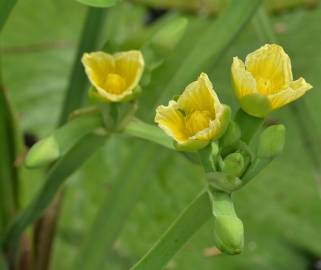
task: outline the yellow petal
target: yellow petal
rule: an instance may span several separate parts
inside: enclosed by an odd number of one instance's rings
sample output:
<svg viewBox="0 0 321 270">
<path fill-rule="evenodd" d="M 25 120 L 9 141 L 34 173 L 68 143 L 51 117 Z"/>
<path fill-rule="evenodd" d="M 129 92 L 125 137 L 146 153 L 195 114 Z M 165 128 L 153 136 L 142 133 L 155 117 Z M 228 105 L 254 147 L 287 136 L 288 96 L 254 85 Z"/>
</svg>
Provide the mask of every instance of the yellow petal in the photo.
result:
<svg viewBox="0 0 321 270">
<path fill-rule="evenodd" d="M 170 101 L 168 105 L 169 106 L 161 106 L 157 107 L 156 111 L 155 122 L 158 123 L 159 127 L 163 129 L 167 135 L 171 136 L 174 139 L 178 142 L 182 142 L 186 141 L 188 137 L 185 131 L 185 122 L 184 118 L 182 114 L 177 108 L 177 103 L 174 101 Z"/>
<path fill-rule="evenodd" d="M 210 112 L 212 119 L 215 115 L 216 106 L 219 106 L 220 104 L 219 100 L 208 77 L 206 73 L 201 73 L 197 81 L 193 82 L 187 86 L 182 94 L 177 101 L 179 108 L 183 110 L 187 115 L 195 111 L 206 111 Z"/>
<path fill-rule="evenodd" d="M 142 53 L 139 51 L 132 50 L 132 51 L 125 52 L 121 52 L 114 55 L 115 63 L 115 69 L 116 73 L 123 77 L 126 81 L 126 91 L 130 91 L 132 90 L 137 86 L 140 79 L 142 75 L 144 68 L 144 61 Z"/>
<path fill-rule="evenodd" d="M 293 80 L 291 68 L 291 64 L 289 56 L 286 54 L 281 46 L 274 44 L 266 44 L 257 50 L 251 53 L 246 57 L 245 64 L 247 70 L 252 74 L 255 79 L 257 83 L 257 90 L 261 93 L 267 95 L 277 93 L 281 89 L 288 83 Z"/>
<path fill-rule="evenodd" d="M 107 74 L 111 73 L 114 71 L 115 65 L 114 60 L 112 55 L 102 52 L 95 52 L 91 53 L 85 53 L 82 58 L 82 62 L 85 68 L 85 71 L 92 85 L 96 87 L 97 88 L 101 88 L 103 85 Z"/>
<path fill-rule="evenodd" d="M 247 95 L 251 94 L 256 93 L 256 82 L 250 72 L 246 71 L 245 66 L 242 60 L 241 61 L 238 57 L 234 57 L 233 60 L 231 71 L 232 71 L 232 76 L 237 97 L 240 98 Z"/>
<path fill-rule="evenodd" d="M 313 86 L 306 82 L 303 78 L 299 78 L 298 80 L 293 81 L 289 83 L 287 87 L 278 93 L 277 94 L 269 95 L 268 97 L 271 102 L 273 110 L 281 107 L 289 103 L 294 101 L 304 95 L 306 91 L 307 91 L 312 88 L 312 87 Z"/>
</svg>

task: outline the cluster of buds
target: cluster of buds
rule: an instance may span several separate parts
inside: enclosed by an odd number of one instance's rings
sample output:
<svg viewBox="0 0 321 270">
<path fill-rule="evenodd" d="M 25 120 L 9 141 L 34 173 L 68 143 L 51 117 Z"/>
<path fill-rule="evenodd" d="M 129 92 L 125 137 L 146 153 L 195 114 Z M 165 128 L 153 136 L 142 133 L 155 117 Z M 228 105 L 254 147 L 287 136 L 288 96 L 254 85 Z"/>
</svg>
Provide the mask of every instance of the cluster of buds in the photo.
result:
<svg viewBox="0 0 321 270">
<path fill-rule="evenodd" d="M 245 63 L 235 56 L 231 69 L 235 92 L 240 105 L 238 112 L 233 116 L 231 108 L 220 101 L 207 74 L 201 73 L 196 81 L 190 83 L 179 97 L 169 101 L 167 106 L 160 105 L 156 110 L 155 121 L 166 135 L 162 134 L 158 128 L 139 121 L 133 117 L 134 111 L 126 108 L 121 118 L 120 106 L 126 104 L 130 104 L 141 91 L 140 82 L 144 69 L 145 62 L 141 51 L 120 52 L 113 55 L 103 52 L 85 53 L 82 59 L 90 84 L 89 96 L 100 104 L 93 110 L 78 113 L 73 121 L 55 132 L 49 137 L 37 143 L 29 152 L 25 163 L 30 167 L 41 166 L 58 159 L 80 137 L 90 132 L 103 129 L 107 135 L 114 131 L 130 130 L 136 136 L 167 146 L 168 142 L 160 141 L 163 135 L 173 143 L 171 148 L 179 151 L 196 153 L 206 173 L 206 186 L 212 209 L 214 221 L 214 236 L 217 247 L 223 252 L 230 254 L 236 254 L 242 251 L 244 240 L 243 223 L 236 214 L 231 194 L 246 184 L 282 152 L 285 139 L 285 126 L 278 124 L 267 127 L 263 125 L 265 117 L 271 112 L 299 98 L 312 87 L 302 78 L 293 81 L 290 58 L 279 45 L 267 44 L 247 56 Z M 174 25 L 175 33 L 185 25 L 184 21 Z M 162 46 L 163 50 L 172 46 Z"/>
</svg>

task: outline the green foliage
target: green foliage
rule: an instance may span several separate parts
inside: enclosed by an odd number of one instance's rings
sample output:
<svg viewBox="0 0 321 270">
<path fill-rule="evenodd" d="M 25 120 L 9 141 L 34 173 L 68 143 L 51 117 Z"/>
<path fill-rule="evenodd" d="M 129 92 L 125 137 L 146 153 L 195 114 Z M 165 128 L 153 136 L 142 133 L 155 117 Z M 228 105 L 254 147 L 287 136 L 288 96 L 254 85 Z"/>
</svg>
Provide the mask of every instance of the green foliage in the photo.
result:
<svg viewBox="0 0 321 270">
<path fill-rule="evenodd" d="M 242 255 L 227 258 L 223 256 L 210 257 L 203 252 L 213 245 L 213 237 L 210 233 L 213 224 L 205 225 L 169 265 L 184 270 L 199 268 L 206 270 L 215 268 L 227 269 L 306 269 L 308 262 L 304 254 L 320 254 L 319 236 L 321 204 L 314 173 L 306 152 L 309 147 L 302 139 L 304 132 L 291 110 L 284 109 L 271 115 L 271 121 L 280 120 L 287 123 L 287 141 L 283 155 L 244 189 L 235 196 L 239 216 L 245 221 L 247 240 Z M 16 106 L 19 110 L 23 127 L 42 137 L 49 134 L 56 122 L 68 73 L 84 13 L 84 8 L 70 1 L 41 1 L 28 0 L 19 2 L 3 33 L 1 49 L 4 53 L 5 81 Z M 158 167 L 145 185 L 139 202 L 128 217 L 128 222 L 116 243 L 111 254 L 107 256 L 101 269 L 127 269 L 146 252 L 202 187 L 200 181 L 203 177 L 201 170 L 180 156 L 159 148 L 156 155 L 163 153 L 164 157 L 158 163 Z M 137 157 L 144 155 L 146 144 L 139 144 L 137 153 L 128 155 L 134 141 L 114 138 L 92 158 L 67 183 L 66 197 L 52 264 L 52 269 L 70 269 L 72 261 L 102 202 L 108 197 L 119 178 L 121 167 L 129 168 Z M 320 132 L 320 91 L 316 91 L 320 83 L 319 68 L 321 64 L 319 52 L 321 9 L 300 9 L 272 17 L 272 22 L 280 42 L 291 56 L 295 74 L 303 74 L 315 87 L 299 105 L 313 108 L 310 113 L 314 121 L 308 121 L 318 139 Z M 207 69 L 212 76 L 215 88 L 226 103 L 236 104 L 229 81 L 229 70 L 232 56 L 245 55 L 263 43 L 256 38 L 256 29 L 251 25 L 242 30 L 242 35 L 232 41 L 229 51 L 212 58 Z M 140 102 L 140 115 L 151 120 L 154 106 L 159 103 L 153 97 L 164 91 L 170 77 L 176 77 L 178 64 L 189 54 L 189 47 L 194 44 L 199 29 L 211 27 L 212 19 L 190 19 L 189 36 L 184 36 L 185 48 L 181 45 L 179 55 L 171 54 L 165 62 L 167 66 L 174 65 L 170 73 L 162 78 L 161 71 L 154 71 L 157 82 L 145 89 Z M 40 185 L 41 173 L 28 173 L 23 176 L 24 204 L 30 199 Z M 129 5 L 133 13 L 142 15 L 117 26 L 125 33 L 139 25 L 145 14 L 140 8 Z M 172 88 L 169 92 L 180 93 L 186 82 Z M 34 13 L 34 4 L 38 4 L 46 13 Z M 213 35 L 208 46 L 219 41 Z M 264 206 L 258 212 L 252 209 L 259 204 Z M 164 93 L 163 101 L 169 97 L 170 93 Z M 21 31 L 29 34 L 22 36 Z M 114 35 L 109 39 L 118 38 Z"/>
</svg>

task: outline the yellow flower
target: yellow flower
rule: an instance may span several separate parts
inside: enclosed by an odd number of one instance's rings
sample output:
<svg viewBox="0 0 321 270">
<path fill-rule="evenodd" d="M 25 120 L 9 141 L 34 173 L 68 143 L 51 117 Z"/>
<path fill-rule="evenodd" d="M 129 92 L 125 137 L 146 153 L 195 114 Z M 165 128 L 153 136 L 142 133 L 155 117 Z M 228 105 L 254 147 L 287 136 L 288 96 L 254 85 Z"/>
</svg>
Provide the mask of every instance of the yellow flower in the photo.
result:
<svg viewBox="0 0 321 270">
<path fill-rule="evenodd" d="M 84 65 L 86 73 L 91 83 L 95 89 L 94 95 L 104 101 L 115 102 L 125 101 L 133 97 L 138 88 L 138 84 L 144 69 L 144 60 L 141 51 L 131 51 L 117 53 L 113 55 L 103 52 L 99 52 L 85 53 L 82 58 L 82 62 Z"/>
<path fill-rule="evenodd" d="M 236 57 L 233 58 L 232 69 L 232 75 L 237 97 L 243 110 L 253 116 L 260 117 L 264 117 L 273 110 L 280 108 L 304 95 L 306 91 L 313 87 L 302 78 L 293 81 L 290 59 L 281 46 L 274 44 L 266 44 L 257 50 L 251 53 L 247 56 L 244 65 L 243 61 Z"/>
<path fill-rule="evenodd" d="M 175 141 L 175 145 L 178 150 L 194 151 L 204 147 L 212 140 L 218 139 L 225 131 L 230 119 L 231 110 L 228 106 L 221 104 L 206 73 L 202 73 L 197 80 L 188 85 L 177 101 L 171 100 L 167 106 L 159 106 L 156 110 L 155 122 L 163 129 L 166 134 L 172 137 Z"/>
</svg>

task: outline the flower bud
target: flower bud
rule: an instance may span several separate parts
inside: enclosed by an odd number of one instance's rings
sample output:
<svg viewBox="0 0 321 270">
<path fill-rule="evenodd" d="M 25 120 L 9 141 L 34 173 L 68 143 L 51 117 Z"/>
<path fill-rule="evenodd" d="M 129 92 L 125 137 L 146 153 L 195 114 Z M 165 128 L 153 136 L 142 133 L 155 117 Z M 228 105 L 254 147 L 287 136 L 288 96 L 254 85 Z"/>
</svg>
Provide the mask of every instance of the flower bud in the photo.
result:
<svg viewBox="0 0 321 270">
<path fill-rule="evenodd" d="M 60 154 L 59 144 L 58 143 L 54 136 L 50 136 L 50 137 L 44 139 L 35 144 L 29 151 L 25 161 L 25 165 L 29 168 L 31 168 L 43 166 L 59 158 Z"/>
<path fill-rule="evenodd" d="M 283 151 L 285 140 L 285 127 L 282 125 L 274 125 L 267 128 L 260 134 L 257 153 L 257 157 L 260 158 L 265 158 L 267 159 L 272 158 L 278 155 Z"/>
<path fill-rule="evenodd" d="M 227 174 L 235 176 L 240 176 L 244 169 L 244 165 L 245 163 L 242 154 L 238 153 L 231 153 L 233 154 L 229 154 L 224 160 L 222 171 L 226 173 Z"/>
<path fill-rule="evenodd" d="M 214 234 L 215 242 L 218 248 L 223 252 L 232 255 L 241 253 L 243 249 L 244 243 L 244 233 L 243 224 L 241 220 L 235 216 L 223 215 L 215 217 L 214 226 Z"/>
<path fill-rule="evenodd" d="M 64 153 L 82 137 L 92 131 L 98 128 L 103 126 L 102 118 L 99 112 L 95 112 L 97 111 L 91 112 L 90 111 L 82 114 L 79 112 L 77 117 L 56 130 L 48 137 L 43 139 L 38 142 L 30 149 L 28 153 L 25 161 L 25 165 L 29 168 L 34 168 L 43 166 L 48 164 L 56 160 L 61 157 Z"/>
</svg>

